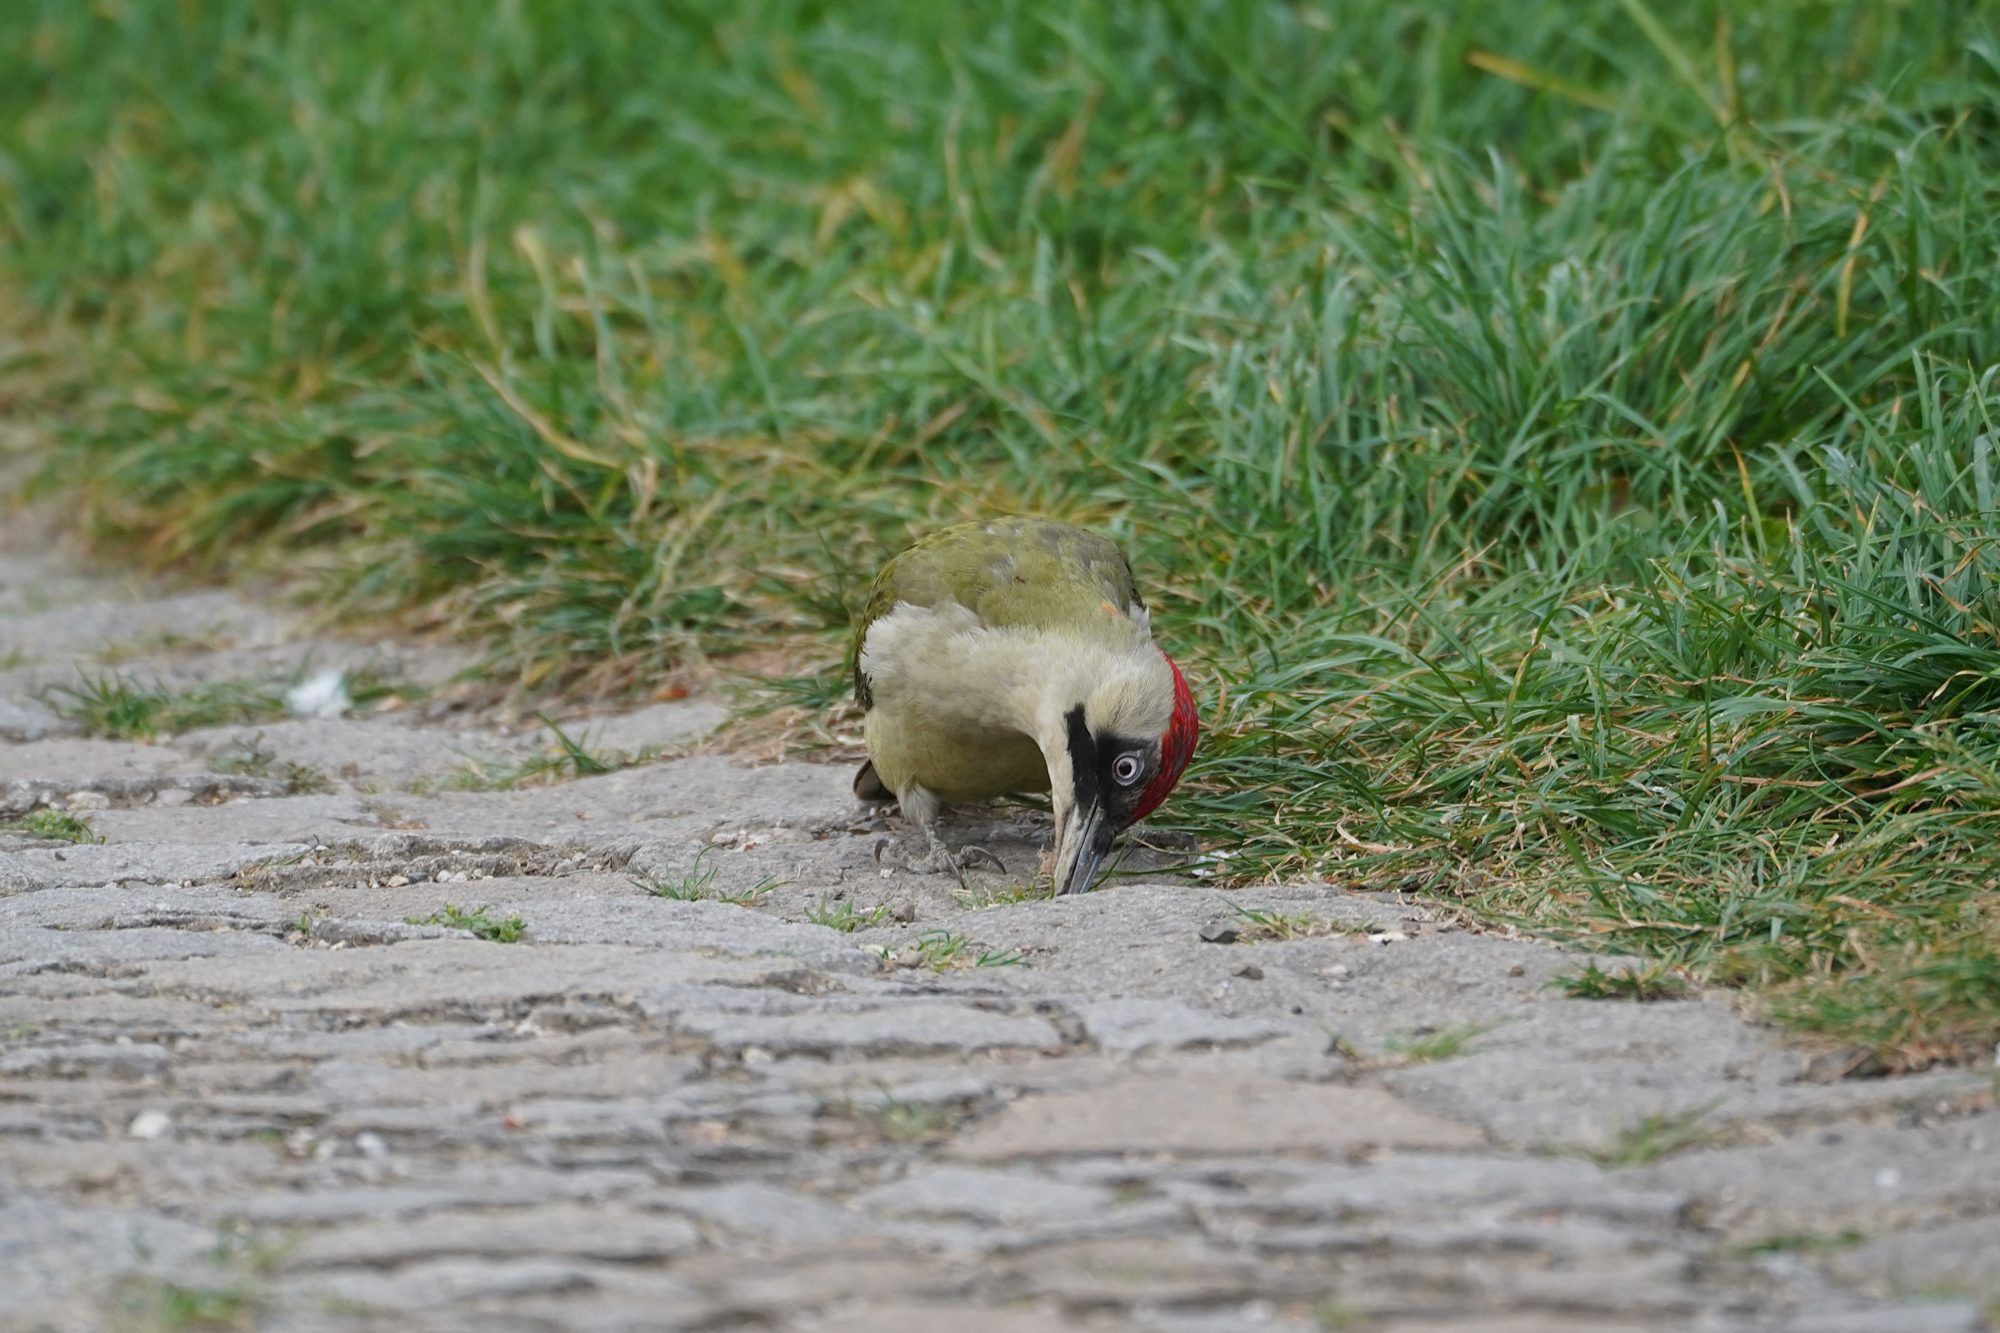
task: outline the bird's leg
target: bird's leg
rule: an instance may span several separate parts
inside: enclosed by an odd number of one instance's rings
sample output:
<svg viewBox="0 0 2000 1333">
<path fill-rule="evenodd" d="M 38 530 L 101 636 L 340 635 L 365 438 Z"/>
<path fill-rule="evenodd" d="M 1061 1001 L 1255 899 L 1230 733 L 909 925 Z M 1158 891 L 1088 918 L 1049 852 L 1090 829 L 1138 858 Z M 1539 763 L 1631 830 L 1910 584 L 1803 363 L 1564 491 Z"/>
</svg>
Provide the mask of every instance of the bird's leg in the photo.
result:
<svg viewBox="0 0 2000 1333">
<path fill-rule="evenodd" d="M 947 847 L 937 824 L 942 803 L 931 793 L 920 787 L 913 787 L 899 797 L 899 803 L 906 818 L 914 822 L 926 839 L 927 851 L 923 857 L 912 860 L 905 856 L 898 858 L 905 867 L 927 873 L 952 873 L 963 883 L 964 871 L 983 860 L 1005 874 L 1005 866 L 996 855 L 982 847 L 968 845 L 955 854 Z M 882 847 L 878 844 L 877 857 L 881 859 Z"/>
</svg>

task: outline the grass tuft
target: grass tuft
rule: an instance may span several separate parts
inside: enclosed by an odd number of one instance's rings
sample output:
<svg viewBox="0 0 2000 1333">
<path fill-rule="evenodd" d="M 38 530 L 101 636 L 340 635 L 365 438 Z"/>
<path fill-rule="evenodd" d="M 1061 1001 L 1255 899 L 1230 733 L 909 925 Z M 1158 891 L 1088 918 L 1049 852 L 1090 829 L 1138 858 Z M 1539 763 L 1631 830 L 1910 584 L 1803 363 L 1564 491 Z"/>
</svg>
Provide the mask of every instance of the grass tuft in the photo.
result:
<svg viewBox="0 0 2000 1333">
<path fill-rule="evenodd" d="M 82 679 L 76 686 L 56 686 L 51 692 L 51 702 L 59 715 L 80 725 L 91 736 L 122 740 L 145 740 L 203 727 L 276 720 L 286 713 L 281 692 L 243 682 L 221 682 L 172 691 L 160 685 L 143 685 L 115 673 Z"/>
<path fill-rule="evenodd" d="M 1606 972 L 1593 963 L 1577 973 L 1556 977 L 1551 984 L 1563 991 L 1569 998 L 1620 1000 L 1647 1002 L 1687 998 L 1692 991 L 1686 982 L 1657 965 L 1640 968 L 1622 967 L 1612 972 Z"/>
<path fill-rule="evenodd" d="M 1418 1031 L 1407 1036 L 1391 1039 L 1385 1045 L 1389 1053 L 1404 1063 L 1425 1063 L 1452 1058 L 1463 1053 L 1471 1040 L 1497 1027 L 1495 1023 L 1479 1023 L 1432 1031 Z"/>
<path fill-rule="evenodd" d="M 280 759 L 274 750 L 266 747 L 262 732 L 240 740 L 211 755 L 208 761 L 209 771 L 222 775 L 274 778 L 284 783 L 294 795 L 324 794 L 332 789 L 332 782 L 326 773 L 316 767 L 296 761 Z"/>
<path fill-rule="evenodd" d="M 408 924 L 436 926 L 467 931 L 477 939 L 506 944 L 520 942 L 528 925 L 520 915 L 494 916 L 492 907 L 481 905 L 467 911 L 447 902 L 442 908 L 426 917 L 408 919 Z"/>
<path fill-rule="evenodd" d="M 101 843 L 103 839 L 93 828 L 88 818 L 70 812 L 51 809 L 34 810 L 19 818 L 0 823 L 0 828 L 16 830 L 35 838 L 79 844 Z"/>
<path fill-rule="evenodd" d="M 715 901 L 741 906 L 751 906 L 769 892 L 783 885 L 783 879 L 768 876 L 741 890 L 718 889 L 715 882 L 719 873 L 717 867 L 702 864 L 714 847 L 705 847 L 696 854 L 687 870 L 677 875 L 655 874 L 633 876 L 631 882 L 651 896 L 677 901 Z"/>
<path fill-rule="evenodd" d="M 1682 1113 L 1649 1115 L 1624 1128 L 1608 1143 L 1587 1155 L 1601 1165 L 1614 1167 L 1643 1165 L 1673 1154 L 1709 1144 L 1717 1138 L 1717 1130 L 1704 1123 L 1717 1104 L 1711 1104 Z"/>
<path fill-rule="evenodd" d="M 865 911 L 859 908 L 850 900 L 843 899 L 836 902 L 823 897 L 818 903 L 805 909 L 805 919 L 810 923 L 828 927 L 845 934 L 873 927 L 889 917 L 893 907 L 887 903 L 879 903 Z"/>
</svg>

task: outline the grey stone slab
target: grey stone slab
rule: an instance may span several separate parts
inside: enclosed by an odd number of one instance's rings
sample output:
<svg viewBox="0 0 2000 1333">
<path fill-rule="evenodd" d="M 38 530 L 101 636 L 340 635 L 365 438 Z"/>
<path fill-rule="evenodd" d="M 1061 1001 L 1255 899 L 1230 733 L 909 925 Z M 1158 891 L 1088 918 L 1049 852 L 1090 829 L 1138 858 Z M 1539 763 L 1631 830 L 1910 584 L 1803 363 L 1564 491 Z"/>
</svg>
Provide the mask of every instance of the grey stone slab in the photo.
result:
<svg viewBox="0 0 2000 1333">
<path fill-rule="evenodd" d="M 1688 1190 L 1701 1196 L 1712 1223 L 1739 1240 L 1756 1241 L 1775 1236 L 1832 1234 L 1851 1227 L 1870 1237 L 1884 1229 L 1916 1226 L 1969 1212 L 1990 1213 L 2000 1204 L 2000 1110 L 1905 1124 L 1832 1125 L 1776 1142 L 1688 1152 L 1624 1173 L 1633 1182 Z"/>
<path fill-rule="evenodd" d="M 0 739 L 21 742 L 34 742 L 79 732 L 79 726 L 62 718 L 36 699 L 12 697 L 0 690 Z"/>
<path fill-rule="evenodd" d="M 156 1077 L 165 1071 L 173 1056 L 166 1048 L 154 1043 L 130 1042 L 78 1042 L 20 1048 L 0 1053 L 0 1077 L 30 1076 L 64 1078 L 107 1077 L 123 1080 L 138 1080 Z"/>
<path fill-rule="evenodd" d="M 316 1231 L 285 1252 L 282 1261 L 287 1269 L 347 1266 L 389 1268 L 455 1256 L 501 1259 L 562 1256 L 616 1263 L 657 1263 L 695 1248 L 701 1242 L 697 1228 L 685 1218 L 621 1205 L 557 1203 L 525 1208 L 433 1211 L 416 1220 L 369 1221 Z"/>
<path fill-rule="evenodd" d="M 1088 1038 L 1104 1051 L 1123 1054 L 1160 1050 L 1196 1050 L 1256 1044 L 1289 1034 L 1295 1026 L 1272 1018 L 1229 1018 L 1179 1002 L 1131 997 L 1075 1001 L 1068 1006 L 1082 1023 Z"/>
<path fill-rule="evenodd" d="M 11 745 L 0 751 L 0 785 L 32 778 L 74 789 L 96 779 L 133 779 L 204 772 L 202 766 L 169 748 L 141 743 L 64 737 Z"/>
<path fill-rule="evenodd" d="M 451 1171 L 434 1170 L 418 1178 L 365 1181 L 325 1174 L 303 1182 L 308 1188 L 257 1193 L 216 1199 L 212 1211 L 227 1220 L 283 1227 L 305 1227 L 328 1223 L 419 1219 L 435 1213 L 530 1208 L 568 1201 L 592 1207 L 642 1194 L 654 1184 L 650 1172 L 623 1168 L 553 1169 L 512 1162 L 503 1167 L 474 1165 Z"/>
<path fill-rule="evenodd" d="M 882 1224 L 871 1225 L 864 1214 L 793 1191 L 758 1182 L 747 1182 L 710 1189 L 676 1191 L 666 1202 L 676 1212 L 731 1234 L 773 1245 L 807 1245 L 836 1243 L 872 1231 L 884 1231 Z"/>
<path fill-rule="evenodd" d="M 1117 1198 L 1110 1188 L 1063 1181 L 1029 1169 L 1006 1170 L 945 1165 L 921 1168 L 896 1181 L 862 1192 L 850 1201 L 853 1207 L 890 1216 L 928 1216 L 961 1217 L 1003 1226 L 1074 1222 L 1102 1216 L 1111 1211 Z"/>
<path fill-rule="evenodd" d="M 211 843 L 191 845 L 170 842 L 87 845 L 0 853 L 0 895 L 42 888 L 134 883 L 163 885 L 213 883 L 270 860 L 306 853 L 311 845 L 276 841 L 261 843 Z"/>
<path fill-rule="evenodd" d="M 699 1037 L 725 1051 L 740 1052 L 754 1048 L 776 1055 L 808 1055 L 849 1058 L 917 1054 L 967 1054 L 1003 1048 L 1049 1049 L 1062 1047 L 1061 1035 L 1044 1019 L 987 1012 L 967 1006 L 932 1002 L 914 1002 L 879 1008 L 850 1008 L 784 1015 L 701 1012 L 682 1013 L 674 1019 L 676 1031 Z"/>
<path fill-rule="evenodd" d="M 147 595 L 142 601 L 113 596 L 74 601 L 44 610 L 21 610 L 0 619 L 0 656 L 16 650 L 43 662 L 69 656 L 92 659 L 133 646 L 167 641 L 170 636 L 247 643 L 283 637 L 286 628 L 282 620 L 263 612 L 222 589 Z"/>
<path fill-rule="evenodd" d="M 171 749 L 204 764 L 222 757 L 252 753 L 269 755 L 274 765 L 302 765 L 335 782 L 372 788 L 397 788 L 479 770 L 482 765 L 503 765 L 534 752 L 532 737 L 481 729 L 443 729 L 419 724 L 413 713 L 328 719 L 315 718 L 198 729 L 172 738 Z"/>
<path fill-rule="evenodd" d="M 729 711 L 720 701 L 708 698 L 689 698 L 663 702 L 628 711 L 586 718 L 574 724 L 565 724 L 565 731 L 590 750 L 629 754 L 671 749 L 689 744 L 714 732 L 727 719 Z M 534 733 L 535 742 L 546 745 L 558 739 L 546 730 Z"/>
<path fill-rule="evenodd" d="M 1189 1070 L 1170 1075 L 1125 1077 L 1096 1087 L 1024 1097 L 986 1120 L 951 1145 L 951 1155 L 978 1162 L 1093 1153 L 1225 1154 L 1266 1149 L 1304 1153 L 1336 1153 L 1385 1148 L 1432 1149 L 1478 1148 L 1485 1142 L 1476 1131 L 1402 1102 L 1378 1088 L 1332 1084 L 1310 1085 L 1247 1077 L 1217 1078 Z"/>
<path fill-rule="evenodd" d="M 2000 1304 L 2000 1211 L 1985 1215 L 1884 1233 L 1851 1245 L 1841 1244 L 1845 1237 L 1834 1237 L 1822 1266 L 1838 1277 L 1883 1297 L 1908 1292 L 1954 1293 L 1970 1304 L 1992 1308 Z M 1972 1171 L 1988 1164 L 1967 1163 Z"/>
<path fill-rule="evenodd" d="M 207 1227 L 141 1208 L 71 1202 L 17 1191 L 0 1200 L 0 1291 L 4 1291 L 7 1326 L 15 1328 L 80 1329 L 106 1326 L 119 1285 L 143 1303 L 143 1281 L 157 1286 L 170 1281 L 187 1287 L 228 1286 L 236 1275 L 212 1261 L 217 1235 Z"/>
<path fill-rule="evenodd" d="M 108 841 L 183 845 L 280 843 L 289 845 L 314 844 L 353 836 L 356 828 L 380 826 L 376 814 L 353 794 L 315 794 L 299 796 L 238 797 L 216 805 L 185 804 L 172 806 L 149 805 L 100 811 L 92 816 L 93 830 Z"/>
<path fill-rule="evenodd" d="M 439 1310 L 462 1315 L 469 1306 L 494 1302 L 513 1304 L 525 1297 L 588 1291 L 595 1285 L 595 1268 L 586 1262 L 510 1255 L 491 1258 L 452 1258 L 407 1263 L 387 1272 L 375 1267 L 321 1270 L 315 1274 L 310 1288 L 316 1296 L 344 1306 L 406 1314 Z"/>
</svg>

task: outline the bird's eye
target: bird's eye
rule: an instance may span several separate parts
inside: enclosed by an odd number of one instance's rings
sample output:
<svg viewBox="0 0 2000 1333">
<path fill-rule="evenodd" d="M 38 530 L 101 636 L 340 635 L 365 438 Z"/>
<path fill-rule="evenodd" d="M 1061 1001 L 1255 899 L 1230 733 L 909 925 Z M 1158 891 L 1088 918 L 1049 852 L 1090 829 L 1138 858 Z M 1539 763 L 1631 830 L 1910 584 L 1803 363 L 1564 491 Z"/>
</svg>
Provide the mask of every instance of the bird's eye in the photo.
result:
<svg viewBox="0 0 2000 1333">
<path fill-rule="evenodd" d="M 1114 761 L 1111 768 L 1112 777 L 1121 785 L 1128 786 L 1137 781 L 1143 770 L 1142 760 L 1135 752 L 1119 755 Z"/>
</svg>

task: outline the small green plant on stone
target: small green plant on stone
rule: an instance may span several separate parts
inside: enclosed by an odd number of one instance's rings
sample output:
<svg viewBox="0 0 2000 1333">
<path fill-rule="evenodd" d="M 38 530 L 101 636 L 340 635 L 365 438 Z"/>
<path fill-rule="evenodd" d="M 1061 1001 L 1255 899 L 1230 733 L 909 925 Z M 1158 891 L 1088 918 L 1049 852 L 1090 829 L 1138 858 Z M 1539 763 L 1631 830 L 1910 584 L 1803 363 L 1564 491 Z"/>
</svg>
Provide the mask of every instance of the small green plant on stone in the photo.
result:
<svg viewBox="0 0 2000 1333">
<path fill-rule="evenodd" d="M 711 846 L 701 849 L 685 872 L 677 875 L 661 874 L 643 874 L 631 876 L 631 882 L 649 895 L 676 901 L 712 901 L 741 906 L 753 906 L 766 894 L 782 886 L 786 881 L 776 876 L 766 876 L 744 889 L 728 890 L 716 888 L 717 868 L 703 863 L 709 853 L 715 849 Z"/>
<path fill-rule="evenodd" d="M 1864 1232 L 1851 1228 L 1835 1233 L 1781 1233 L 1742 1245 L 1737 1252 L 1746 1255 L 1754 1255 L 1787 1252 L 1823 1252 L 1852 1246 L 1867 1240 Z"/>
<path fill-rule="evenodd" d="M 1691 991 L 1689 984 L 1662 964 L 1654 964 L 1639 968 L 1625 967 L 1606 973 L 1593 962 L 1580 972 L 1556 977 L 1551 984 L 1560 989 L 1570 998 L 1646 1002 L 1687 998 Z"/>
<path fill-rule="evenodd" d="M 1604 1166 L 1631 1166 L 1642 1165 L 1709 1142 L 1715 1138 L 1718 1131 L 1701 1123 L 1720 1104 L 1719 1100 L 1686 1112 L 1649 1115 L 1622 1130 L 1607 1144 L 1586 1154 Z"/>
<path fill-rule="evenodd" d="M 1053 881 L 987 888 L 973 887 L 953 890 L 953 898 L 962 909 L 973 910 L 1028 901 L 1048 900 L 1055 897 Z"/>
<path fill-rule="evenodd" d="M 462 772 L 432 783 L 412 784 L 412 790 L 423 790 L 427 786 L 450 790 L 508 790 L 553 784 L 578 778 L 601 775 L 652 762 L 658 757 L 658 749 L 643 749 L 635 753 L 590 750 L 543 714 L 536 715 L 555 737 L 555 747 L 516 761 L 470 763 Z"/>
<path fill-rule="evenodd" d="M 747 888 L 739 890 L 718 890 L 714 895 L 715 901 L 742 906 L 751 906 L 760 900 L 763 896 L 787 883 L 784 879 L 774 876 L 765 876 Z"/>
<path fill-rule="evenodd" d="M 858 1114 L 874 1122 L 886 1137 L 898 1142 L 911 1143 L 935 1139 L 945 1134 L 964 1113 L 947 1105 L 907 1102 L 886 1095 L 879 1103 L 863 1108 L 856 1108 Z"/>
<path fill-rule="evenodd" d="M 704 847 L 695 857 L 687 870 L 679 875 L 645 874 L 631 876 L 631 882 L 651 896 L 678 901 L 699 901 L 707 898 L 718 872 L 715 867 L 702 864 L 712 848 Z"/>
<path fill-rule="evenodd" d="M 331 790 L 331 781 L 324 772 L 313 766 L 282 759 L 263 744 L 262 732 L 254 736 L 237 742 L 210 757 L 208 767 L 211 772 L 221 775 L 278 779 L 285 784 L 294 795 L 318 794 Z"/>
<path fill-rule="evenodd" d="M 95 832 L 87 818 L 65 811 L 46 809 L 36 811 L 0 827 L 18 830 L 36 838 L 81 844 L 102 842 L 102 838 Z"/>
<path fill-rule="evenodd" d="M 1461 1054 L 1472 1039 L 1499 1025 L 1492 1023 L 1480 1023 L 1427 1032 L 1421 1031 L 1385 1042 L 1387 1050 L 1405 1063 L 1424 1063 L 1447 1059 Z"/>
<path fill-rule="evenodd" d="M 817 905 L 806 908 L 804 914 L 806 920 L 810 923 L 831 928 L 844 933 L 850 933 L 875 926 L 888 917 L 892 909 L 888 903 L 879 903 L 865 911 L 858 909 L 852 901 L 846 900 L 835 902 L 823 897 Z"/>
<path fill-rule="evenodd" d="M 974 967 L 998 967 L 1023 966 L 1027 962 L 1019 949 L 985 949 L 974 960 Z"/>
<path fill-rule="evenodd" d="M 148 739 L 163 734 L 175 734 L 200 727 L 273 720 L 286 714 L 282 695 L 274 689 L 241 682 L 213 682 L 175 691 L 158 684 L 144 686 L 115 673 L 81 680 L 77 686 L 58 686 L 51 691 L 50 702 L 59 714 L 81 725 L 88 734 L 114 739 Z"/>
<path fill-rule="evenodd" d="M 478 939 L 507 944 L 518 942 L 526 930 L 526 920 L 517 914 L 500 917 L 491 915 L 494 909 L 484 904 L 466 912 L 453 904 L 448 903 L 428 917 L 407 919 L 409 924 L 437 926 L 468 931 Z"/>
<path fill-rule="evenodd" d="M 927 933 L 919 937 L 914 948 L 920 962 L 934 970 L 942 971 L 961 963 L 965 954 L 972 946 L 972 941 L 966 936 L 941 931 Z"/>
<path fill-rule="evenodd" d="M 237 1285 L 213 1287 L 187 1285 L 148 1277 L 133 1277 L 119 1284 L 119 1302 L 131 1316 L 152 1327 L 169 1330 L 236 1330 L 251 1327 L 255 1313 L 256 1299 L 246 1288 Z"/>
<path fill-rule="evenodd" d="M 1283 941 L 1342 933 L 1365 933 L 1365 927 L 1357 926 L 1350 927 L 1300 914 L 1285 914 L 1274 910 L 1250 908 L 1230 902 L 1230 909 L 1236 914 L 1239 936 L 1243 941 L 1270 940 Z"/>
</svg>

